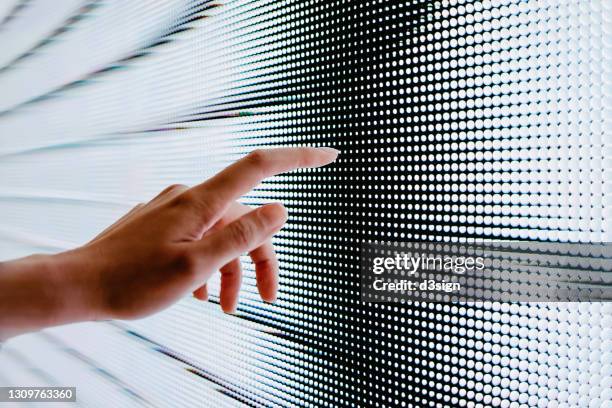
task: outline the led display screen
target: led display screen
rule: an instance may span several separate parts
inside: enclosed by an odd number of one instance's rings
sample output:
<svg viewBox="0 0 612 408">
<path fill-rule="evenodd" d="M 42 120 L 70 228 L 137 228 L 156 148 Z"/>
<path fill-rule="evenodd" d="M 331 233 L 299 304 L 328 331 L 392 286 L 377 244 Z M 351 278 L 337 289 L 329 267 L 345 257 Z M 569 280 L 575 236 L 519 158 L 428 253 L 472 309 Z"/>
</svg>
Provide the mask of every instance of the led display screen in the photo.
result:
<svg viewBox="0 0 612 408">
<path fill-rule="evenodd" d="M 611 306 L 605 302 L 364 302 L 360 295 L 360 251 L 363 243 L 420 241 L 466 243 L 497 240 L 548 243 L 604 243 L 610 241 L 612 145 L 612 3 L 606 0 L 404 0 L 229 0 L 223 1 L 17 0 L 0 3 L 0 259 L 65 250 L 83 244 L 138 203 L 149 200 L 170 183 L 197 184 L 254 149 L 287 146 L 333 146 L 341 151 L 338 162 L 320 169 L 300 170 L 270 178 L 241 200 L 254 206 L 281 200 L 289 210 L 289 223 L 274 239 L 281 266 L 279 299 L 272 305 L 259 300 L 252 263 L 244 256 L 244 279 L 237 313 L 228 316 L 219 310 L 218 277 L 209 282 L 211 298 L 205 303 L 188 296 L 166 311 L 142 320 L 87 323 L 51 329 L 10 340 L 0 350 L 0 385 L 77 386 L 79 405 L 90 407 L 292 406 L 455 407 L 612 407 Z"/>
</svg>

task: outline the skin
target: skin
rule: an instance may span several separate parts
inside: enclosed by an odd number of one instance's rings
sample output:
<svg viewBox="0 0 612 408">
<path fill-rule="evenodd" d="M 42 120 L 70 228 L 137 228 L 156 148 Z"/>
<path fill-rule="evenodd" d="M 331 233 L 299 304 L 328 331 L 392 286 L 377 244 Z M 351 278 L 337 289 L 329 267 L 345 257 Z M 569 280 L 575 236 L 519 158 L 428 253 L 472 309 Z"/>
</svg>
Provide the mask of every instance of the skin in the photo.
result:
<svg viewBox="0 0 612 408">
<path fill-rule="evenodd" d="M 287 221 L 287 212 L 281 203 L 275 203 L 252 209 L 235 201 L 269 177 L 295 169 L 325 166 L 334 161 L 339 153 L 334 148 L 301 148 L 256 150 L 201 184 L 191 188 L 180 185 L 169 186 L 147 204 L 140 204 L 86 245 L 69 251 L 53 255 L 36 255 L 0 264 L 0 340 L 53 326 L 85 321 L 113 319 L 135 319 L 145 317 L 165 309 L 190 292 L 201 301 L 208 298 L 206 283 L 216 270 L 221 272 L 220 304 L 225 313 L 236 311 L 242 275 L 239 257 L 247 252 L 255 265 L 258 290 L 263 301 L 274 302 L 278 289 L 278 262 L 270 240 Z"/>
</svg>

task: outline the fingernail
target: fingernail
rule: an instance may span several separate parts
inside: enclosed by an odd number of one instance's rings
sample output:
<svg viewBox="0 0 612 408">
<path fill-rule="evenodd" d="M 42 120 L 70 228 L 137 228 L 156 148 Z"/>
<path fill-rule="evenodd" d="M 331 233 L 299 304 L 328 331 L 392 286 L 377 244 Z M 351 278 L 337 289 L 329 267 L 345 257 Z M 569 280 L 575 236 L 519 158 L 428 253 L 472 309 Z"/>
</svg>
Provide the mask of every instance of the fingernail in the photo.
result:
<svg viewBox="0 0 612 408">
<path fill-rule="evenodd" d="M 336 154 L 336 155 L 340 153 L 340 151 L 334 148 L 328 147 L 319 147 L 318 149 L 322 150 L 327 152 Z"/>
<path fill-rule="evenodd" d="M 230 307 L 225 307 L 221 306 L 222 311 L 226 314 L 234 315 L 237 311 L 237 304 L 235 304 Z"/>
</svg>

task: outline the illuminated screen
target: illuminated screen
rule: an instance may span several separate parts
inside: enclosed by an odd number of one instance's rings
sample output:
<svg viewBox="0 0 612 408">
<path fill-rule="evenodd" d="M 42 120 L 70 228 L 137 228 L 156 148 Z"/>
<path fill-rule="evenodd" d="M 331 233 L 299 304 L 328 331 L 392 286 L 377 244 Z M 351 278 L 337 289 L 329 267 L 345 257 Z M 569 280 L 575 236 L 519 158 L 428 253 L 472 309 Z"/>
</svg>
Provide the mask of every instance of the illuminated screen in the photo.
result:
<svg viewBox="0 0 612 408">
<path fill-rule="evenodd" d="M 281 200 L 289 210 L 288 224 L 274 239 L 281 265 L 279 301 L 271 305 L 259 300 L 252 265 L 243 257 L 245 276 L 237 314 L 223 315 L 218 304 L 218 278 L 210 282 L 211 300 L 203 303 L 188 296 L 169 309 L 145 320 L 88 323 L 51 329 L 10 340 L 0 352 L 0 384 L 77 386 L 78 405 L 96 407 L 344 406 L 405 407 L 612 407 L 611 304 L 602 302 L 367 303 L 360 299 L 360 245 L 369 242 L 510 240 L 577 243 L 610 241 L 612 146 L 612 5 L 608 0 L 364 1 L 336 0 L 230 0 L 222 1 L 21 0 L 0 2 L 0 259 L 64 250 L 85 243 L 138 203 L 149 200 L 170 183 L 196 184 L 252 150 L 282 146 L 332 146 L 342 151 L 337 163 L 321 169 L 297 171 L 268 179 L 242 200 L 252 206 Z"/>
</svg>

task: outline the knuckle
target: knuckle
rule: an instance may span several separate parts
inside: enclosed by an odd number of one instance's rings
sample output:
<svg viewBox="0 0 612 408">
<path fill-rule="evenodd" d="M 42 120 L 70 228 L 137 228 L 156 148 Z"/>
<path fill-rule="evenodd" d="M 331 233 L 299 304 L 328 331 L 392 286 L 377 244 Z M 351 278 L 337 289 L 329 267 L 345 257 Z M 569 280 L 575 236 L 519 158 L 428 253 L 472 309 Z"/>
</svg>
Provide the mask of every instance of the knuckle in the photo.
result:
<svg viewBox="0 0 612 408">
<path fill-rule="evenodd" d="M 254 225 L 255 228 L 259 230 L 262 229 L 266 229 L 268 224 L 269 224 L 270 220 L 265 218 L 264 217 L 260 209 L 254 211 L 254 217 L 252 218 Z"/>
<path fill-rule="evenodd" d="M 220 209 L 219 204 L 214 200 L 204 200 L 198 199 L 194 197 L 192 200 L 192 205 L 196 210 L 203 220 L 207 220 L 214 217 L 214 215 L 218 213 Z"/>
<path fill-rule="evenodd" d="M 218 203 L 212 199 L 204 200 L 191 190 L 188 190 L 167 201 L 168 207 L 177 208 L 181 212 L 185 211 L 191 214 L 195 214 L 200 220 L 207 220 L 212 218 L 220 211 L 220 203 Z"/>
<path fill-rule="evenodd" d="M 265 161 L 266 155 L 266 151 L 263 149 L 255 149 L 249 153 L 247 157 L 252 161 L 255 163 L 261 163 Z"/>
<path fill-rule="evenodd" d="M 169 194 L 186 190 L 188 187 L 184 185 L 180 184 L 172 184 L 163 189 L 157 196 L 156 198 L 159 198 Z"/>
<path fill-rule="evenodd" d="M 195 194 L 190 190 L 186 190 L 172 199 L 170 202 L 172 206 L 177 206 L 181 207 L 186 206 L 190 206 L 194 205 L 197 201 Z"/>
<path fill-rule="evenodd" d="M 249 244 L 253 236 L 253 226 L 250 222 L 246 222 L 242 221 L 234 224 L 231 230 L 231 240 L 239 247 L 247 247 Z"/>
<path fill-rule="evenodd" d="M 189 188 L 185 185 L 181 184 L 173 184 L 169 186 L 164 190 L 164 193 L 167 193 L 177 191 L 182 191 L 187 189 Z"/>
<path fill-rule="evenodd" d="M 246 160 L 250 163 L 253 170 L 261 174 L 265 174 L 267 170 L 268 166 L 268 155 L 265 150 L 261 149 L 254 150 L 246 156 Z"/>
</svg>

